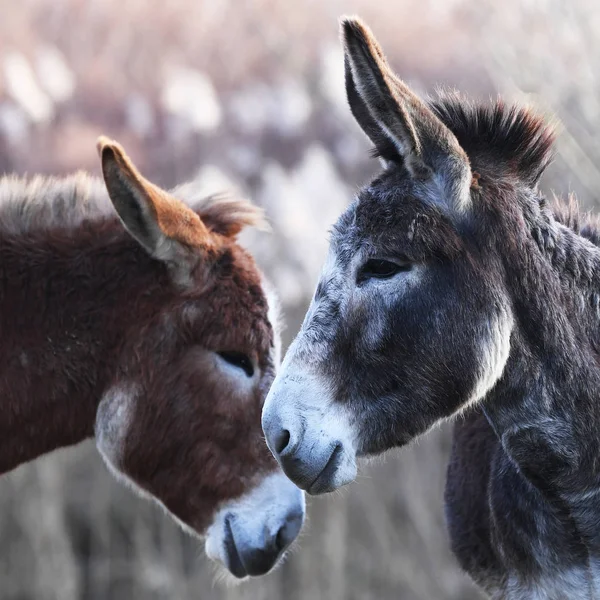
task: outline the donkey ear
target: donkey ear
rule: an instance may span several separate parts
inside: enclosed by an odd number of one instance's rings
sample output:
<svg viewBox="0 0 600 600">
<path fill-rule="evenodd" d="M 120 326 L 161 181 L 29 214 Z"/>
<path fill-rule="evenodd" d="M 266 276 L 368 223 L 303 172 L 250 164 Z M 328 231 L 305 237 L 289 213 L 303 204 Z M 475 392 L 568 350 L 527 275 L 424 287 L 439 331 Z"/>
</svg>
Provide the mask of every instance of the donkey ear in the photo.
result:
<svg viewBox="0 0 600 600">
<path fill-rule="evenodd" d="M 346 91 L 352 113 L 363 130 L 375 145 L 379 153 L 385 158 L 401 157 L 411 176 L 420 179 L 427 179 L 450 165 L 453 176 L 459 175 L 471 184 L 470 170 L 467 157 L 453 134 L 438 118 L 391 70 L 377 41 L 367 26 L 358 18 L 347 18 L 342 21 L 342 33 L 345 57 Z"/>
<path fill-rule="evenodd" d="M 367 136 L 373 143 L 379 156 L 384 159 L 397 156 L 398 152 L 397 147 L 390 137 L 372 115 L 367 105 L 357 90 L 353 75 L 349 55 L 346 53 L 344 57 L 345 79 L 346 94 L 351 111 L 355 119 Z"/>
<path fill-rule="evenodd" d="M 189 266 L 194 256 L 198 259 L 198 252 L 210 245 L 210 234 L 199 216 L 185 204 L 145 179 L 138 171 L 119 144 L 103 136 L 98 139 L 97 146 L 101 158 L 103 177 L 111 200 L 120 218 L 128 232 L 154 257 L 173 265 Z"/>
</svg>

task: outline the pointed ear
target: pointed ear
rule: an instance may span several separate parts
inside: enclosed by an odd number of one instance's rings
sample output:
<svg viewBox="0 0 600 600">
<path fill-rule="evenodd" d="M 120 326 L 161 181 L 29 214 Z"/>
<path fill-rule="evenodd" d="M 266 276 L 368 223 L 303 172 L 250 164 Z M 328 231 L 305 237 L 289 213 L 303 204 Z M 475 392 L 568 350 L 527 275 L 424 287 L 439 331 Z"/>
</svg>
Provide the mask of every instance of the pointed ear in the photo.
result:
<svg viewBox="0 0 600 600">
<path fill-rule="evenodd" d="M 369 109 L 358 92 L 355 84 L 350 61 L 347 52 L 344 57 L 345 81 L 346 94 L 351 111 L 355 119 L 374 145 L 377 151 L 378 155 L 385 159 L 391 156 L 396 156 L 398 152 L 396 146 L 381 126 L 370 113 Z"/>
<path fill-rule="evenodd" d="M 449 167 L 453 176 L 459 176 L 470 184 L 470 170 L 468 160 L 453 134 L 423 102 L 391 70 L 377 41 L 367 26 L 359 18 L 347 18 L 342 21 L 342 34 L 345 58 L 346 86 L 347 95 L 352 113 L 363 130 L 372 141 L 383 158 L 401 157 L 410 175 L 415 178 L 425 180 Z"/>
<path fill-rule="evenodd" d="M 145 179 L 137 170 L 121 146 L 115 142 L 103 136 L 98 139 L 97 146 L 101 158 L 103 177 L 111 200 L 120 218 L 128 232 L 154 257 L 171 265 L 189 269 L 199 258 L 201 253 L 211 245 L 210 233 L 198 215 L 185 204 Z"/>
</svg>

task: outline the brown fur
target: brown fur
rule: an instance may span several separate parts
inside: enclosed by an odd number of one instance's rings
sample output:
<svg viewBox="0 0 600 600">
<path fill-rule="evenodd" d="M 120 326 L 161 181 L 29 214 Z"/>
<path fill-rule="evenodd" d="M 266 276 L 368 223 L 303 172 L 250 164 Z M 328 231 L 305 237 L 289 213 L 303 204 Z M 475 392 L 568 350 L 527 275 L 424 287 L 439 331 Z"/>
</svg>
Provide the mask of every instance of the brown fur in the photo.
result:
<svg viewBox="0 0 600 600">
<path fill-rule="evenodd" d="M 113 411 L 130 412 L 131 426 L 123 434 L 109 429 L 103 433 L 115 443 L 114 466 L 198 532 L 203 532 L 217 507 L 225 500 L 240 496 L 277 467 L 262 439 L 259 412 L 275 371 L 272 355 L 274 337 L 260 275 L 251 256 L 238 245 L 234 236 L 244 225 L 260 221 L 260 212 L 244 201 L 218 198 L 194 199 L 194 212 L 142 179 L 129 162 L 122 163 L 146 189 L 152 189 L 158 220 L 165 235 L 189 245 L 198 244 L 197 231 L 203 230 L 203 244 L 213 249 L 201 256 L 184 289 L 173 281 L 168 264 L 154 259 L 127 233 L 117 218 L 100 183 L 81 173 L 64 179 L 0 179 L 0 393 L 0 474 L 40 455 L 99 434 L 97 420 Z M 241 351 L 253 360 L 259 375 L 245 388 L 237 386 L 215 367 L 215 351 Z M 119 389 L 135 390 L 136 401 L 128 405 L 109 404 L 98 414 L 99 403 L 106 394 Z"/>
<path fill-rule="evenodd" d="M 37 175 L 28 178 L 11 175 L 0 177 L 0 232 L 10 235 L 26 234 L 39 229 L 74 229 L 85 221 L 112 218 L 116 216 L 102 181 L 84 172 L 80 171 L 62 178 Z M 234 236 L 247 226 L 268 229 L 263 210 L 242 198 L 222 194 L 205 196 L 196 182 L 189 182 L 172 189 L 171 194 L 187 203 L 200 218 L 210 231 L 224 235 Z"/>
<path fill-rule="evenodd" d="M 121 146 L 103 136 L 99 140 L 97 146 L 102 162 L 105 175 L 107 166 L 114 162 L 118 165 L 120 178 L 127 178 L 140 194 L 144 196 L 156 222 L 165 235 L 171 239 L 191 247 L 202 247 L 210 242 L 206 226 L 195 212 L 172 196 L 145 179 L 135 167 Z"/>
</svg>

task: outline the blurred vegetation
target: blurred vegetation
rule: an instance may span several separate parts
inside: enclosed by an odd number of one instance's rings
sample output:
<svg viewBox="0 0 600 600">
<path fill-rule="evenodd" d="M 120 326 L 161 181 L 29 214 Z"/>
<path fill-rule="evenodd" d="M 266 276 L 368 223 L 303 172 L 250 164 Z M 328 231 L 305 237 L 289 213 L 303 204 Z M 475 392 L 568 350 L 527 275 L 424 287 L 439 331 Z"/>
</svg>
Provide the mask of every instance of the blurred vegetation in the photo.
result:
<svg viewBox="0 0 600 600">
<path fill-rule="evenodd" d="M 560 120 L 559 155 L 543 184 L 561 193 L 576 190 L 584 205 L 593 209 L 600 184 L 600 109 L 596 66 L 600 57 L 600 6 L 592 0 L 421 0 L 355 1 L 217 0 L 21 0 L 0 0 L 0 172 L 63 174 L 80 168 L 100 173 L 94 143 L 100 132 L 118 138 L 147 176 L 166 187 L 196 177 L 209 192 L 233 186 L 265 207 L 274 227 L 271 235 L 248 232 L 243 237 L 279 290 L 285 307 L 287 344 L 298 327 L 312 292 L 327 247 L 327 229 L 351 198 L 353 190 L 378 168 L 368 157 L 368 146 L 345 105 L 337 20 L 341 14 L 359 13 L 372 27 L 398 72 L 422 93 L 444 85 L 484 98 L 497 93 L 535 106 Z M 444 527 L 442 498 L 450 430 L 446 424 L 409 448 L 363 468 L 358 482 L 334 496 L 309 500 L 309 522 L 296 549 L 283 567 L 267 577 L 232 588 L 217 581 L 199 543 L 185 536 L 159 509 L 133 496 L 109 477 L 91 442 L 43 458 L 0 479 L 0 600 L 149 599 L 339 599 L 468 600 L 480 597 L 451 556 Z"/>
</svg>

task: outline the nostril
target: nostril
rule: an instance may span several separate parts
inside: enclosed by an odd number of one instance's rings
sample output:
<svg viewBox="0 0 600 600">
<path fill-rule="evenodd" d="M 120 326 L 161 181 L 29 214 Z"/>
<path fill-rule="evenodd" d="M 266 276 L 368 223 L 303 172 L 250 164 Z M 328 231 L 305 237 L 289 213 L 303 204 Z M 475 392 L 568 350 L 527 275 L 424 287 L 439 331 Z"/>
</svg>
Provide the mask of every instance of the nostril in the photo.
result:
<svg viewBox="0 0 600 600">
<path fill-rule="evenodd" d="M 274 448 L 276 453 L 280 454 L 288 447 L 290 440 L 290 432 L 285 429 L 281 429 L 278 433 L 274 441 Z"/>
<path fill-rule="evenodd" d="M 277 533 L 275 541 L 276 547 L 278 554 L 288 548 L 298 535 L 303 525 L 304 516 L 302 512 L 295 512 L 289 515 L 286 520 Z"/>
<path fill-rule="evenodd" d="M 286 531 L 286 527 L 284 524 L 279 530 L 276 537 L 275 543 L 277 552 L 281 552 L 286 546 L 286 538 L 287 540 Z"/>
</svg>

